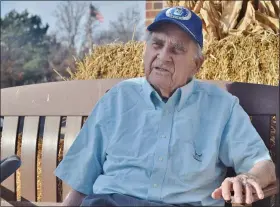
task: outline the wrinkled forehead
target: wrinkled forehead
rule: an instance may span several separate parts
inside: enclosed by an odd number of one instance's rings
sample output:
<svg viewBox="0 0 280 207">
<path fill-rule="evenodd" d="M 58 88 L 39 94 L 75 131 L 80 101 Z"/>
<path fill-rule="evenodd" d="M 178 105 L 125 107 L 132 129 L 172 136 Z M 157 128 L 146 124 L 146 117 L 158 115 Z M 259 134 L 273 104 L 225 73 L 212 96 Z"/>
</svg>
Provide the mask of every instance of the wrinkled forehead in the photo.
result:
<svg viewBox="0 0 280 207">
<path fill-rule="evenodd" d="M 179 43 L 185 45 L 193 44 L 192 43 L 193 41 L 191 37 L 178 26 L 174 24 L 168 23 L 162 23 L 164 24 L 159 24 L 153 32 L 152 35 L 152 39 L 155 39 L 170 43 L 174 43 L 178 44 Z"/>
</svg>

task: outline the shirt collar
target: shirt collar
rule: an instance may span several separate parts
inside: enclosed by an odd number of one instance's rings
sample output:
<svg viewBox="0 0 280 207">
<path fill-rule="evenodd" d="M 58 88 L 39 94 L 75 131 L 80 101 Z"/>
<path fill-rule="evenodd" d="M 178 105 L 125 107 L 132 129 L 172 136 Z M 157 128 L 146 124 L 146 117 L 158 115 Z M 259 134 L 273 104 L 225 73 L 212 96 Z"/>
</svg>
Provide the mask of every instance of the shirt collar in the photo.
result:
<svg viewBox="0 0 280 207">
<path fill-rule="evenodd" d="M 155 91 L 153 87 L 150 84 L 146 78 L 145 76 L 143 80 L 144 80 L 144 81 L 142 85 L 142 91 L 141 91 L 145 101 L 149 106 L 150 107 L 154 109 L 155 109 L 155 105 L 153 104 L 151 96 L 153 92 L 154 91 Z"/>
<path fill-rule="evenodd" d="M 179 90 L 174 93 L 179 93 L 179 100 L 177 108 L 178 112 L 179 111 L 183 108 L 184 104 L 185 104 L 192 93 L 194 89 L 195 81 L 196 81 L 195 78 L 191 78 L 193 79 L 187 84 L 182 87 L 177 89 L 177 90 Z M 145 77 L 142 86 L 142 94 L 144 98 L 146 103 L 152 108 L 155 109 L 156 107 L 152 100 L 152 94 L 153 94 L 159 98 L 160 99 L 161 99 L 158 94 Z"/>
<path fill-rule="evenodd" d="M 193 93 L 196 80 L 194 77 L 193 77 L 191 81 L 187 84 L 180 88 L 181 90 L 181 95 L 177 109 L 178 109 L 179 112 L 184 106 L 187 102 L 188 99 L 192 94 Z"/>
</svg>

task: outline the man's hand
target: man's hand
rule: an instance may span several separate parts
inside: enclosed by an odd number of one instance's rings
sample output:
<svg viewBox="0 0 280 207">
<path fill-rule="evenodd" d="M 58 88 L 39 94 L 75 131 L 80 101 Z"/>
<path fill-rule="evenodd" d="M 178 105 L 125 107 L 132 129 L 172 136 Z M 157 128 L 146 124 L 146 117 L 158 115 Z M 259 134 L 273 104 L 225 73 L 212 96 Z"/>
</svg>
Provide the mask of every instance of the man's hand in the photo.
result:
<svg viewBox="0 0 280 207">
<path fill-rule="evenodd" d="M 256 177 L 250 174 L 245 173 L 237 176 L 236 177 L 226 178 L 219 188 L 218 188 L 212 193 L 212 197 L 215 199 L 220 199 L 222 198 L 227 202 L 242 204 L 250 204 L 255 201 L 264 198 L 264 196 L 260 182 Z M 233 192 L 234 196 L 234 200 L 231 200 L 231 192 Z"/>
</svg>

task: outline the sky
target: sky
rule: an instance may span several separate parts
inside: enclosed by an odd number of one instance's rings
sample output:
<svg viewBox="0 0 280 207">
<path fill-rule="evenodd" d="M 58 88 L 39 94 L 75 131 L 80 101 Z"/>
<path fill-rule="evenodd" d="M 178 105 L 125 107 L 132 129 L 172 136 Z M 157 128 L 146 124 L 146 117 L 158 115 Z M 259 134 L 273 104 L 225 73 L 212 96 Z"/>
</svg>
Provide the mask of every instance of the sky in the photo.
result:
<svg viewBox="0 0 280 207">
<path fill-rule="evenodd" d="M 14 9 L 19 12 L 21 12 L 26 9 L 32 14 L 40 16 L 42 20 L 43 26 L 47 23 L 49 24 L 49 28 L 48 32 L 52 32 L 56 30 L 56 20 L 54 16 L 54 12 L 61 1 L 1 1 L 1 17 L 3 17 L 9 12 Z M 105 29 L 109 27 L 110 21 L 114 20 L 117 16 L 127 8 L 134 6 L 139 8 L 142 18 L 143 22 L 140 24 L 144 24 L 145 16 L 145 1 L 92 1 L 92 4 L 98 8 L 101 13 L 104 17 L 104 23 L 99 23 L 98 30 Z"/>
</svg>

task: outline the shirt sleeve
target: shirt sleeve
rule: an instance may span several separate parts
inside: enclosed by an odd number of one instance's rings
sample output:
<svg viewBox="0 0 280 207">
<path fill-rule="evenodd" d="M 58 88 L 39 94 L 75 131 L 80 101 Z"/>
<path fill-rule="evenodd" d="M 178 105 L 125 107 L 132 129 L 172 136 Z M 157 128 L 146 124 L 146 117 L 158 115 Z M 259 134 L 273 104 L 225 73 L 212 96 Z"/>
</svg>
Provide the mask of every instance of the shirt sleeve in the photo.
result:
<svg viewBox="0 0 280 207">
<path fill-rule="evenodd" d="M 59 178 L 64 182 L 71 186 L 71 188 L 81 193 L 88 195 L 93 193 L 92 191 L 93 185 L 98 176 L 102 173 L 103 165 L 105 158 L 105 151 L 108 144 L 108 139 L 105 128 L 107 119 L 105 117 L 106 111 L 103 104 L 101 99 L 101 101 L 97 103 L 95 107 L 87 119 L 67 153 L 58 166 L 55 171 L 55 175 Z"/>
<path fill-rule="evenodd" d="M 257 162 L 265 160 L 271 160 L 269 152 L 262 139 L 252 124 L 249 116 L 240 105 L 238 98 L 235 97 L 235 101 L 232 108 L 231 115 L 225 127 L 222 137 L 220 148 L 219 159 L 228 167 L 233 167 L 237 174 L 248 172 Z"/>
</svg>

